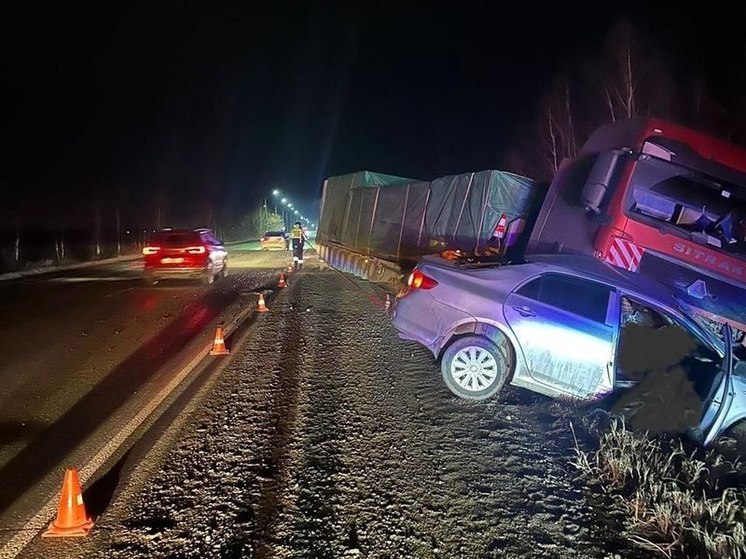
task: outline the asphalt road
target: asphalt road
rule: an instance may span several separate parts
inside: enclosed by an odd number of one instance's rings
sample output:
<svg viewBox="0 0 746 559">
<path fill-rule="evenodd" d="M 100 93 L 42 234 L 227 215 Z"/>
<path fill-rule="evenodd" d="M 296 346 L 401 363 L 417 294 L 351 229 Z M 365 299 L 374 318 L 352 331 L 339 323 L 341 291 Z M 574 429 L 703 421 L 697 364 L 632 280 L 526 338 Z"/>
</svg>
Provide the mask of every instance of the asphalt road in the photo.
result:
<svg viewBox="0 0 746 559">
<path fill-rule="evenodd" d="M 145 287 L 140 280 L 142 267 L 139 259 L 0 282 L 0 437 L 0 544 L 3 532 L 16 530 L 59 490 L 59 468 L 65 465 L 83 463 L 135 412 L 148 395 L 164 385 L 174 367 L 187 360 L 212 339 L 216 323 L 229 320 L 242 308 L 257 301 L 252 292 L 275 283 L 278 273 L 291 261 L 288 251 L 259 252 L 257 243 L 229 246 L 229 277 L 209 287 L 189 282 L 162 282 L 156 287 Z"/>
<path fill-rule="evenodd" d="M 169 425 L 157 431 L 158 441 L 144 449 L 145 436 L 119 468 L 108 475 L 112 498 L 100 506 L 93 487 L 85 491 L 88 510 L 97 520 L 90 537 L 64 541 L 34 539 L 18 559 L 107 559 L 370 558 L 423 558 L 640 559 L 650 554 L 637 552 L 620 534 L 619 514 L 603 502 L 597 509 L 584 498 L 585 488 L 575 481 L 573 439 L 560 403 L 510 388 L 489 402 L 468 402 L 455 398 L 444 385 L 432 356 L 421 346 L 400 341 L 384 310 L 385 292 L 380 286 L 346 277 L 312 259 L 303 273 L 290 276 L 289 288 L 281 290 L 245 334 L 231 339 L 231 356 Z"/>
</svg>

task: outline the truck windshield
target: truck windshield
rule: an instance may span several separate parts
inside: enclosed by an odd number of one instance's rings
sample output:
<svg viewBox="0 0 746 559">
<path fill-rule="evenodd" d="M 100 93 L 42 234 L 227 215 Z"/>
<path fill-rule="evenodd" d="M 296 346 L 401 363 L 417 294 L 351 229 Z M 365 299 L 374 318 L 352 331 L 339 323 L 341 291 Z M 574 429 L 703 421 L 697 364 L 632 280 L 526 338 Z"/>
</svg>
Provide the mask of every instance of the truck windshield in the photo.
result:
<svg viewBox="0 0 746 559">
<path fill-rule="evenodd" d="M 643 156 L 637 161 L 627 198 L 627 206 L 630 217 L 643 221 L 656 222 L 667 229 L 674 228 L 685 234 L 693 241 L 717 251 L 728 253 L 746 260 L 746 188 L 726 183 L 675 164 L 656 158 Z"/>
</svg>

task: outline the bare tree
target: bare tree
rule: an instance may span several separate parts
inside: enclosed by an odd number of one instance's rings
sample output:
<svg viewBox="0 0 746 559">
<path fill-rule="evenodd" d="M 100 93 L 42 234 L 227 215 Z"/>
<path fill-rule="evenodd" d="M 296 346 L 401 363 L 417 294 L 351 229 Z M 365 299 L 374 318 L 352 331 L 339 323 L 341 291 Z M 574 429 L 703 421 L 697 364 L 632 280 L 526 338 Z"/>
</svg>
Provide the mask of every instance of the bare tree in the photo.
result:
<svg viewBox="0 0 746 559">
<path fill-rule="evenodd" d="M 121 208 L 117 207 L 116 212 L 116 228 L 117 250 L 117 256 L 121 256 L 121 230 L 120 213 L 120 209 Z"/>
<path fill-rule="evenodd" d="M 59 263 L 63 262 L 65 258 L 65 243 L 64 228 L 61 228 L 58 236 L 55 236 L 55 252 L 58 264 Z"/>
<path fill-rule="evenodd" d="M 101 217 L 100 208 L 97 203 L 95 210 L 95 229 L 94 233 L 95 239 L 95 250 L 96 258 L 100 256 L 102 252 L 101 239 Z"/>
<path fill-rule="evenodd" d="M 576 118 L 574 114 L 573 92 L 570 85 L 571 81 L 569 75 L 563 75 L 557 81 L 552 89 L 542 102 L 542 110 L 538 125 L 538 146 L 535 169 L 537 174 L 537 178 L 547 179 L 552 177 L 564 159 L 577 156 L 577 143 Z"/>
<path fill-rule="evenodd" d="M 586 68 L 589 81 L 597 80 L 601 100 L 591 101 L 592 105 L 603 104 L 606 115 L 602 122 L 622 120 L 642 116 L 655 116 L 668 117 L 672 112 L 675 102 L 672 96 L 674 92 L 672 62 L 665 57 L 663 52 L 646 34 L 643 28 L 634 26 L 629 20 L 621 20 L 609 33 L 606 48 L 590 68 Z"/>
</svg>

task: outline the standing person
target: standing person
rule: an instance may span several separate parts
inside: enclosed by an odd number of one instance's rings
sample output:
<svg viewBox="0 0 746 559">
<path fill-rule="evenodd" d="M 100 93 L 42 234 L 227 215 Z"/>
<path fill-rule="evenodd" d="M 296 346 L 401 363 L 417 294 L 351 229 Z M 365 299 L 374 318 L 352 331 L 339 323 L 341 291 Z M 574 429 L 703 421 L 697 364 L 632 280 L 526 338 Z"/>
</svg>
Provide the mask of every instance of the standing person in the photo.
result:
<svg viewBox="0 0 746 559">
<path fill-rule="evenodd" d="M 301 226 L 301 222 L 295 222 L 295 223 L 291 232 L 291 238 L 293 250 L 293 259 L 295 270 L 300 271 L 303 265 L 303 251 L 305 242 L 307 239 L 306 235 Z"/>
</svg>

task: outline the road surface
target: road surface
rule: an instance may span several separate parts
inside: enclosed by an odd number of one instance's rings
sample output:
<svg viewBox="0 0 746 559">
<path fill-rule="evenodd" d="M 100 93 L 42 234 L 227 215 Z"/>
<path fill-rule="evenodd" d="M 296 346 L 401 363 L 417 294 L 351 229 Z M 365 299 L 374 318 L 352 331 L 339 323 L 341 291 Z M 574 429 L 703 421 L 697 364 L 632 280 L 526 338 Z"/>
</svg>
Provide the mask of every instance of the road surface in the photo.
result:
<svg viewBox="0 0 746 559">
<path fill-rule="evenodd" d="M 508 389 L 495 402 L 471 403 L 455 399 L 442 383 L 432 356 L 421 347 L 399 341 L 383 308 L 385 293 L 375 286 L 312 263 L 307 271 L 291 276 L 289 288 L 279 293 L 270 307 L 240 339 L 231 340 L 232 355 L 226 365 L 156 439 L 136 446 L 131 455 L 122 460 L 108 482 L 112 496 L 102 508 L 92 489 L 86 492 L 98 525 L 89 539 L 63 542 L 35 539 L 21 556 L 28 558 L 224 558 L 425 557 L 630 558 L 647 556 L 632 549 L 619 536 L 619 516 L 587 503 L 570 464 L 573 441 L 559 407 L 543 398 Z"/>
<path fill-rule="evenodd" d="M 286 251 L 258 252 L 258 242 L 229 247 L 229 278 L 208 287 L 189 282 L 164 282 L 153 288 L 141 284 L 141 264 L 138 260 L 52 273 L 0 283 L 0 406 L 0 542 L 59 490 L 59 465 L 81 464 L 136 412 L 149 395 L 164 385 L 176 364 L 184 362 L 213 337 L 217 321 L 227 321 L 243 307 L 256 303 L 255 290 L 275 284 L 280 271 L 288 265 L 291 256 Z"/>
</svg>

